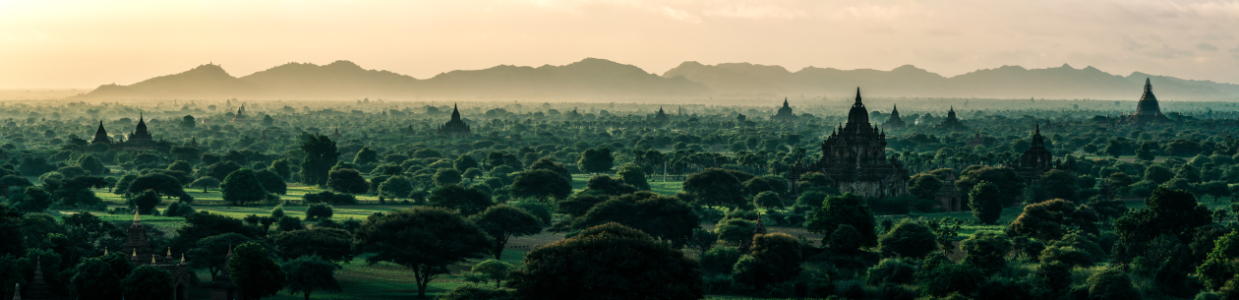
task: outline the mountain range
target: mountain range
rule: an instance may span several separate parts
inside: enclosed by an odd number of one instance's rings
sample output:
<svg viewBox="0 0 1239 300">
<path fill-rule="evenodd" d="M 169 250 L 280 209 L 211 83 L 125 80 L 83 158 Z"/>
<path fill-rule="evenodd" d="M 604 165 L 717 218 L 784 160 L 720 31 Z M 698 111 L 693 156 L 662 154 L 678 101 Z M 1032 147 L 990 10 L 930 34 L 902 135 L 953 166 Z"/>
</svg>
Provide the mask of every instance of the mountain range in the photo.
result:
<svg viewBox="0 0 1239 300">
<path fill-rule="evenodd" d="M 202 65 L 182 73 L 157 77 L 129 85 L 104 85 L 77 97 L 96 99 L 205 99 L 233 98 L 254 99 L 350 99 L 369 98 L 437 100 L 452 99 L 502 100 L 515 99 L 568 99 L 753 98 L 800 96 L 844 96 L 857 87 L 863 87 L 866 96 L 887 97 L 942 97 L 1090 99 L 1136 100 L 1140 96 L 1145 78 L 1151 78 L 1158 97 L 1165 100 L 1239 100 L 1239 85 L 1152 75 L 1137 72 L 1124 76 L 1110 74 L 1092 67 L 1077 69 L 1067 65 L 1055 68 L 1031 69 L 1015 66 L 979 70 L 948 78 L 908 64 L 888 71 L 866 69 L 848 70 L 808 67 L 792 72 L 782 67 L 744 63 L 704 64 L 688 61 L 660 75 L 646 72 L 637 67 L 602 59 L 588 58 L 568 65 L 535 67 L 502 65 L 480 70 L 457 70 L 422 79 L 386 71 L 365 69 L 349 61 L 338 61 L 325 65 L 290 63 L 241 77 L 233 77 L 217 64 Z"/>
</svg>

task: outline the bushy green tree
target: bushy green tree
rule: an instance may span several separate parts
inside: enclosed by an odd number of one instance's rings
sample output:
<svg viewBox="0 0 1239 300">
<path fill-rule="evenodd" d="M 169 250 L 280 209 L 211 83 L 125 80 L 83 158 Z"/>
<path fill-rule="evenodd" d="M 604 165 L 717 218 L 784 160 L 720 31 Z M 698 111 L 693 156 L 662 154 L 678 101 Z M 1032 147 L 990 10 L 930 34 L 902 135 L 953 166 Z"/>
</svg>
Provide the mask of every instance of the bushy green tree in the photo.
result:
<svg viewBox="0 0 1239 300">
<path fill-rule="evenodd" d="M 305 256 L 316 255 L 326 260 L 338 263 L 345 263 L 351 261 L 356 253 L 351 249 L 353 236 L 348 230 L 332 228 L 317 227 L 310 229 L 282 232 L 271 236 L 271 241 L 274 246 L 274 252 L 284 259 L 292 259 Z"/>
<path fill-rule="evenodd" d="M 513 274 L 510 284 L 525 299 L 661 299 L 703 299 L 702 278 L 698 264 L 667 244 L 658 242 L 648 235 L 635 229 L 616 224 L 605 224 L 584 230 L 578 235 L 535 249 L 526 255 L 524 269 Z"/>
<path fill-rule="evenodd" d="M 827 235 L 834 232 L 839 226 L 844 224 L 851 225 L 860 231 L 864 246 L 874 246 L 878 244 L 875 228 L 875 223 L 872 212 L 859 195 L 848 193 L 841 196 L 833 196 L 826 199 L 820 209 L 815 212 L 809 220 L 808 229 L 815 233 Z"/>
<path fill-rule="evenodd" d="M 253 170 L 246 168 L 234 172 L 228 175 L 221 184 L 222 198 L 226 201 L 234 205 L 248 205 L 258 203 L 267 199 L 269 194 L 267 192 Z"/>
<path fill-rule="evenodd" d="M 702 172 L 691 174 L 683 183 L 683 190 L 690 194 L 702 204 L 712 207 L 716 206 L 731 207 L 742 205 L 746 199 L 744 195 L 742 182 L 731 172 L 721 169 L 708 169 Z"/>
<path fill-rule="evenodd" d="M 526 236 L 536 234 L 542 232 L 542 225 L 540 221 L 526 210 L 506 205 L 499 205 L 490 207 L 478 214 L 471 217 L 471 220 L 477 224 L 495 240 L 494 246 L 492 251 L 494 259 L 500 259 L 504 248 L 508 240 L 512 237 Z"/>
<path fill-rule="evenodd" d="M 300 179 L 302 183 L 312 185 L 323 185 L 327 184 L 331 167 L 335 165 L 340 154 L 336 147 L 336 143 L 326 136 L 316 134 L 311 135 L 303 135 L 300 149 L 305 155 L 300 166 Z"/>
<path fill-rule="evenodd" d="M 249 242 L 238 246 L 233 250 L 234 254 L 226 263 L 232 281 L 241 291 L 246 299 L 258 299 L 274 295 L 286 285 L 288 279 L 285 271 L 270 256 L 267 249 L 257 242 Z"/>
<path fill-rule="evenodd" d="M 369 185 L 360 172 L 355 169 L 347 168 L 335 169 L 330 171 L 326 182 L 326 186 L 336 192 L 342 193 L 357 194 L 364 193 L 369 189 Z"/>
<path fill-rule="evenodd" d="M 879 252 L 885 257 L 895 257 L 922 258 L 937 249 L 936 237 L 930 228 L 919 222 L 904 219 L 896 225 L 885 235 L 879 240 Z"/>
<path fill-rule="evenodd" d="M 474 273 L 484 274 L 489 278 L 495 281 L 497 289 L 500 285 L 502 280 L 506 280 L 510 273 L 515 270 L 516 267 L 508 263 L 502 261 L 497 258 L 495 259 L 488 259 L 473 266 L 471 270 Z"/>
<path fill-rule="evenodd" d="M 611 149 L 604 147 L 586 149 L 581 155 L 577 162 L 579 169 L 584 172 L 591 173 L 599 173 L 608 172 L 613 167 L 614 161 L 611 153 Z"/>
<path fill-rule="evenodd" d="M 647 180 L 645 172 L 640 166 L 629 163 L 621 166 L 616 175 L 624 182 L 635 187 L 640 190 L 650 190 L 651 188 Z"/>
<path fill-rule="evenodd" d="M 542 169 L 538 169 L 522 172 L 516 176 L 515 180 L 510 186 L 509 191 L 512 197 L 517 198 L 536 198 L 545 203 L 549 198 L 559 199 L 566 199 L 572 192 L 571 181 L 553 172 Z"/>
<path fill-rule="evenodd" d="M 997 186 L 985 181 L 981 181 L 968 193 L 969 205 L 972 210 L 974 218 L 985 224 L 994 224 L 1001 216 L 1003 205 L 1003 196 Z"/>
<path fill-rule="evenodd" d="M 993 272 L 1000 270 L 1006 267 L 1006 256 L 1012 249 L 1012 245 L 1005 234 L 994 232 L 982 231 L 976 233 L 971 237 L 962 241 L 960 245 L 965 255 L 965 262 L 976 266 L 986 271 Z"/>
<path fill-rule="evenodd" d="M 323 259 L 316 255 L 298 257 L 282 264 L 282 268 L 287 275 L 287 290 L 293 295 L 300 293 L 304 294 L 304 299 L 309 300 L 312 292 L 316 290 L 325 291 L 342 291 L 341 287 L 338 281 L 334 277 L 337 266 L 329 261 Z"/>
<path fill-rule="evenodd" d="M 733 279 L 735 281 L 762 289 L 769 285 L 786 281 L 796 277 L 801 271 L 800 265 L 802 260 L 801 247 L 797 239 L 781 232 L 754 236 L 752 240 L 751 255 L 742 258 L 735 264 Z"/>
<path fill-rule="evenodd" d="M 123 299 L 148 300 L 162 300 L 167 299 L 174 293 L 173 278 L 170 272 L 161 268 L 153 266 L 138 266 L 119 283 L 123 290 Z"/>
<path fill-rule="evenodd" d="M 447 272 L 447 266 L 473 258 L 480 258 L 487 255 L 493 244 L 493 240 L 474 223 L 463 218 L 459 214 L 440 208 L 418 208 L 390 212 L 365 220 L 356 233 L 356 240 L 360 251 L 375 254 L 366 258 L 371 265 L 381 261 L 391 262 L 410 269 L 413 273 L 419 297 L 424 297 L 428 284 L 434 277 Z M 408 241 L 419 241 L 412 244 Z"/>
</svg>

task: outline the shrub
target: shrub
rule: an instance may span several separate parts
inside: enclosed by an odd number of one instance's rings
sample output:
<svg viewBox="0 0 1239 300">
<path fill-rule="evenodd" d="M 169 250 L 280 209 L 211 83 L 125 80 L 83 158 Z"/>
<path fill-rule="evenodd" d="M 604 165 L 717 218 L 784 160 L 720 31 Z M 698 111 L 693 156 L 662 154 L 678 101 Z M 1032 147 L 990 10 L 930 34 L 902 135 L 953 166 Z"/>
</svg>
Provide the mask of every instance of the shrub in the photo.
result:
<svg viewBox="0 0 1239 300">
<path fill-rule="evenodd" d="M 330 219 L 333 214 L 333 210 L 331 206 L 327 204 L 321 203 L 312 204 L 312 205 L 306 209 L 305 214 L 306 220 L 326 219 Z"/>
<path fill-rule="evenodd" d="M 879 264 L 868 269 L 866 277 L 866 283 L 877 286 L 888 284 L 911 284 L 915 278 L 916 266 L 901 258 L 888 258 L 882 260 Z"/>
<path fill-rule="evenodd" d="M 1115 299 L 1136 300 L 1141 299 L 1140 293 L 1135 289 L 1127 275 L 1116 269 L 1108 269 L 1104 271 L 1094 274 L 1087 279 L 1088 290 L 1088 294 L 1091 299 Z"/>
<path fill-rule="evenodd" d="M 899 223 L 887 234 L 883 236 L 879 244 L 879 252 L 885 257 L 894 257 L 896 256 L 914 258 L 922 258 L 937 249 L 936 237 L 930 228 L 919 222 L 904 219 Z"/>
<path fill-rule="evenodd" d="M 757 194 L 753 199 L 753 204 L 757 207 L 768 209 L 778 209 L 783 207 L 782 201 L 780 196 L 776 193 L 771 191 L 764 191 Z"/>
<path fill-rule="evenodd" d="M 731 274 L 735 264 L 743 254 L 735 247 L 717 246 L 702 254 L 700 260 L 700 264 L 703 271 L 707 273 L 720 274 Z"/>
<path fill-rule="evenodd" d="M 985 274 L 979 269 L 967 264 L 956 264 L 948 262 L 943 262 L 922 271 L 917 278 L 923 293 L 935 296 L 946 296 L 954 293 L 969 294 L 982 285 L 986 279 Z"/>
</svg>

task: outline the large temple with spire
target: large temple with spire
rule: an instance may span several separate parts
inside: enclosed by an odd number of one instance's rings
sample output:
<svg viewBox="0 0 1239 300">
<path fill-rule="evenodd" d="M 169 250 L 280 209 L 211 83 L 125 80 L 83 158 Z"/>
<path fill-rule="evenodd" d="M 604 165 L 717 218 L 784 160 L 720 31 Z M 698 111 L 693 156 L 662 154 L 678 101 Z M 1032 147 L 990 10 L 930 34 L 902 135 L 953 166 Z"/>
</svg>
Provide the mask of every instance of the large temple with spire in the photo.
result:
<svg viewBox="0 0 1239 300">
<path fill-rule="evenodd" d="M 1164 122 L 1170 120 L 1160 111 L 1160 107 L 1156 98 L 1152 91 L 1151 82 L 1150 78 L 1146 78 L 1146 82 L 1144 86 L 1144 91 L 1137 105 L 1137 111 L 1133 114 L 1127 116 L 1127 121 L 1138 123 Z"/>
<path fill-rule="evenodd" d="M 869 197 L 884 198 L 904 195 L 908 194 L 907 181 L 909 177 L 908 171 L 903 164 L 893 158 L 886 158 L 885 151 L 887 143 L 885 133 L 880 129 L 870 124 L 868 110 L 864 107 L 858 87 L 856 98 L 848 114 L 847 123 L 835 129 L 822 145 L 822 156 L 819 161 L 808 166 L 796 167 L 792 173 L 797 177 L 801 174 L 809 172 L 820 172 L 834 181 L 839 191 Z"/>
<path fill-rule="evenodd" d="M 794 121 L 798 118 L 793 114 L 793 110 L 790 107 L 788 102 L 785 97 L 782 107 L 778 109 L 776 115 L 772 116 L 771 120 L 775 121 L 779 121 L 790 122 Z"/>
<path fill-rule="evenodd" d="M 468 124 L 464 122 L 461 118 L 458 108 L 454 105 L 450 120 L 446 123 L 438 128 L 438 135 L 451 137 L 452 138 L 459 138 L 471 135 L 471 130 Z"/>
</svg>

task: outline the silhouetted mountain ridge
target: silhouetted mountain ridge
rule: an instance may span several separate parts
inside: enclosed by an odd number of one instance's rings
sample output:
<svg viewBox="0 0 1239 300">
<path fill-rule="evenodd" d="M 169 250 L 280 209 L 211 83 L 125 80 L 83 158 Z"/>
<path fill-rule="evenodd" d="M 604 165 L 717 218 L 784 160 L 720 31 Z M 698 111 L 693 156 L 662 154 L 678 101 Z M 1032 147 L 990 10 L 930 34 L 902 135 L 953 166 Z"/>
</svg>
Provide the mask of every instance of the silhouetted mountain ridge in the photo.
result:
<svg viewBox="0 0 1239 300">
<path fill-rule="evenodd" d="M 215 98 L 280 99 L 356 99 L 364 97 L 398 99 L 557 99 L 606 98 L 637 99 L 703 97 L 732 98 L 850 95 L 859 85 L 869 97 L 940 97 L 1094 99 L 1135 99 L 1139 97 L 1144 78 L 1151 78 L 1159 100 L 1239 100 L 1239 85 L 1150 75 L 1138 72 L 1125 76 L 1110 74 L 1090 66 L 1080 69 L 1066 65 L 1042 69 L 1029 69 L 1019 66 L 1004 66 L 974 71 L 948 78 L 911 65 L 904 65 L 888 71 L 869 69 L 842 70 L 833 68 L 806 67 L 793 72 L 781 66 L 744 63 L 723 63 L 710 66 L 689 60 L 659 76 L 636 67 L 603 59 L 587 58 L 564 66 L 543 65 L 538 67 L 504 65 L 478 70 L 456 70 L 421 79 L 384 70 L 368 70 L 348 61 L 337 61 L 329 64 L 289 63 L 241 77 L 233 77 L 217 64 L 202 65 L 181 73 L 156 77 L 126 86 L 112 84 L 104 85 L 81 97 L 126 99 Z"/>
<path fill-rule="evenodd" d="M 991 98 L 1112 99 L 1136 99 L 1140 96 L 1145 78 L 1151 78 L 1159 99 L 1174 100 L 1239 100 L 1239 85 L 1204 81 L 1185 80 L 1166 76 L 1153 76 L 1137 72 L 1126 77 L 1107 73 L 1091 66 L 1076 69 L 1066 64 L 1059 67 L 1040 69 L 1029 69 L 1019 66 L 1004 66 L 992 69 L 983 69 L 948 78 L 911 65 L 904 65 L 889 71 L 867 69 L 843 70 L 828 68 L 807 67 L 795 72 L 789 72 L 784 67 L 739 63 L 723 63 L 715 65 L 707 65 L 689 61 L 664 73 L 663 77 L 682 76 L 710 87 L 719 97 L 735 97 L 803 95 L 846 95 L 859 86 L 870 96 L 897 97 L 968 97 Z"/>
</svg>

